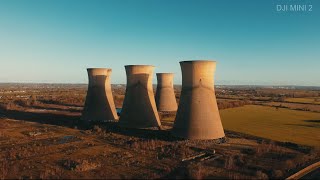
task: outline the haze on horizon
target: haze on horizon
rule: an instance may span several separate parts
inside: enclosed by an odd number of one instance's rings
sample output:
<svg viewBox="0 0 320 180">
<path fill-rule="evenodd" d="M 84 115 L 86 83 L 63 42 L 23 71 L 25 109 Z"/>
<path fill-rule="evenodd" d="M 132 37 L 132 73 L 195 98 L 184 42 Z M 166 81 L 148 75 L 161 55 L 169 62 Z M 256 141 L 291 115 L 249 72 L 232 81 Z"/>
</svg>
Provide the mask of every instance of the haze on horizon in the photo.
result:
<svg viewBox="0 0 320 180">
<path fill-rule="evenodd" d="M 235 85 L 297 85 L 320 86 L 320 33 L 319 9 L 320 1 L 314 0 L 302 0 L 296 2 L 303 3 L 309 3 L 313 5 L 313 12 L 276 12 L 276 4 L 293 3 L 289 0 L 273 0 L 267 1 L 245 0 L 240 1 L 236 0 L 219 1 L 209 0 L 110 0 L 76 0 L 48 0 L 44 1 L 36 0 L 0 0 L 0 82 L 71 83 L 88 83 L 86 68 L 91 67 L 101 67 L 112 68 L 112 84 L 126 83 L 125 64 L 148 64 L 156 66 L 154 73 L 161 72 L 175 72 L 175 84 L 181 84 L 181 73 L 179 61 L 198 59 L 211 59 L 217 61 L 217 68 L 215 76 L 216 84 Z M 155 73 L 152 81 L 156 82 Z"/>
</svg>

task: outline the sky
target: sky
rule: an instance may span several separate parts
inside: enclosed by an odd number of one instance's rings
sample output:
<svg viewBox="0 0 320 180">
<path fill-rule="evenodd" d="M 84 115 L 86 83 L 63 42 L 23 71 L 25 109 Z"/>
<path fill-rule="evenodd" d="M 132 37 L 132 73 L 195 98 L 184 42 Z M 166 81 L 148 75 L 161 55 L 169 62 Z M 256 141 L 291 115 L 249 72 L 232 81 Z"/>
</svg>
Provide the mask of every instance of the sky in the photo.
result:
<svg viewBox="0 0 320 180">
<path fill-rule="evenodd" d="M 0 82 L 55 83 L 88 83 L 86 68 L 99 67 L 112 68 L 111 83 L 127 83 L 124 65 L 133 64 L 147 64 L 155 66 L 154 73 L 161 72 L 175 72 L 175 84 L 181 84 L 181 72 L 179 61 L 190 60 L 217 60 L 217 68 L 215 74 L 215 84 L 224 85 L 295 85 L 320 86 L 320 0 L 314 0 L 0 0 Z M 312 11 L 277 11 L 277 5 L 296 5 L 308 5 L 307 10 L 312 6 Z M 155 73 L 152 81 L 156 83 Z"/>
</svg>

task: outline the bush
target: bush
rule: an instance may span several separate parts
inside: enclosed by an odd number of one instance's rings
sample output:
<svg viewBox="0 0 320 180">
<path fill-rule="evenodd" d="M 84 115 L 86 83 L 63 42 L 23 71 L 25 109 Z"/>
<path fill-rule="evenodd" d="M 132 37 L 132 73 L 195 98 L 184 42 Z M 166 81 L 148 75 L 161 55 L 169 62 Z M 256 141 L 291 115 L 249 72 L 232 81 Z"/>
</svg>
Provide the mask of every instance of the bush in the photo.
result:
<svg viewBox="0 0 320 180">
<path fill-rule="evenodd" d="M 273 170 L 272 173 L 272 178 L 278 179 L 283 178 L 283 172 L 280 170 Z"/>
<path fill-rule="evenodd" d="M 225 168 L 229 170 L 234 169 L 236 166 L 235 162 L 236 163 L 234 160 L 234 158 L 231 154 L 230 156 L 228 156 L 225 162 Z"/>
<path fill-rule="evenodd" d="M 276 144 L 290 149 L 291 149 L 307 154 L 309 154 L 311 152 L 312 148 L 308 146 L 301 145 L 295 144 L 297 143 L 287 142 L 279 142 Z"/>
<path fill-rule="evenodd" d="M 201 165 L 199 165 L 195 167 L 188 167 L 188 172 L 189 178 L 199 180 L 199 179 L 203 179 L 204 177 L 204 175 L 205 171 Z"/>
<path fill-rule="evenodd" d="M 98 125 L 94 125 L 93 130 L 93 132 L 100 133 L 102 132 L 102 130 Z"/>
<path fill-rule="evenodd" d="M 252 155 L 256 154 L 256 150 L 251 148 L 245 148 L 247 149 L 243 149 L 242 148 L 241 153 L 245 154 Z"/>
<path fill-rule="evenodd" d="M 257 179 L 269 179 L 268 175 L 266 174 L 261 171 L 257 171 L 256 174 Z"/>
<path fill-rule="evenodd" d="M 295 165 L 293 161 L 291 160 L 287 160 L 285 163 L 286 168 L 289 170 L 292 170 L 290 169 L 295 168 Z"/>
</svg>

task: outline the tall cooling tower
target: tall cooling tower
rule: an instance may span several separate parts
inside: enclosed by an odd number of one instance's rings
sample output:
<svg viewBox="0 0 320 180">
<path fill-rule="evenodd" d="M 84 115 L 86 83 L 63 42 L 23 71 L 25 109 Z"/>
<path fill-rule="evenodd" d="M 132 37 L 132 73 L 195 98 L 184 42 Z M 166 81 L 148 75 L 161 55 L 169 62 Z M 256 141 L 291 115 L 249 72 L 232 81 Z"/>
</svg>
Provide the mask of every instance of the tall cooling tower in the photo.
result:
<svg viewBox="0 0 320 180">
<path fill-rule="evenodd" d="M 214 85 L 214 74 L 216 67 L 216 61 L 206 61 L 200 60 L 198 61 L 184 61 L 180 62 L 182 73 L 182 88 L 180 100 L 178 109 L 172 132 L 174 136 L 181 137 L 187 139 L 216 139 L 221 138 L 225 136 L 219 113 L 215 94 Z"/>
<path fill-rule="evenodd" d="M 152 78 L 154 66 L 146 65 L 128 65 L 125 66 L 127 77 L 127 84 L 125 96 L 123 104 L 122 110 L 119 121 L 119 125 L 123 127 L 136 128 L 159 127 L 161 126 L 158 113 L 156 107 L 153 90 L 152 83 Z"/>
<path fill-rule="evenodd" d="M 112 70 L 105 68 L 89 68 L 87 69 L 89 81 L 88 88 L 84 109 L 82 115 L 82 119 L 88 121 L 96 121 L 113 120 L 118 119 L 115 106 L 111 87 L 110 78 Z"/>
<path fill-rule="evenodd" d="M 177 104 L 174 91 L 173 84 L 173 78 L 174 74 L 172 73 L 157 73 L 157 87 L 156 94 L 155 98 L 158 111 L 177 111 Z"/>
</svg>

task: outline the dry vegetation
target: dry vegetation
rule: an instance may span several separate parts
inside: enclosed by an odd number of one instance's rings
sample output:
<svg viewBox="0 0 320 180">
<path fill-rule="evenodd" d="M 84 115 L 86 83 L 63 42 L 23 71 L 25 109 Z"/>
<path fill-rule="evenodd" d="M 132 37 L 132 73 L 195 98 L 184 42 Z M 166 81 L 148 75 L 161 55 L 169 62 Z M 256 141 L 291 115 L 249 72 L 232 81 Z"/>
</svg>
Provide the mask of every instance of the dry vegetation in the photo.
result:
<svg viewBox="0 0 320 180">
<path fill-rule="evenodd" d="M 111 178 L 115 179 L 124 178 L 185 178 L 200 179 L 207 178 L 250 179 L 285 178 L 318 158 L 320 154 L 318 149 L 310 146 L 301 145 L 290 142 L 282 142 L 256 137 L 259 133 L 244 134 L 237 132 L 242 128 L 230 129 L 228 123 L 224 125 L 227 130 L 225 139 L 206 141 L 192 141 L 173 138 L 169 133 L 175 114 L 160 114 L 164 130 L 141 129 L 137 130 L 118 128 L 117 123 L 83 124 L 79 121 L 86 92 L 86 85 L 1 85 L 0 96 L 0 178 L 41 178 L 45 179 L 54 178 L 73 179 L 86 178 Z M 219 108 L 227 109 L 222 111 L 222 118 L 226 111 L 250 107 L 245 105 L 251 104 L 277 102 L 283 97 L 288 99 L 292 96 L 315 97 L 319 95 L 319 91 L 309 90 L 275 90 L 231 88 L 217 88 L 217 93 Z M 113 86 L 115 104 L 120 109 L 124 96 L 124 86 Z M 179 100 L 179 87 L 176 87 L 177 100 Z M 280 108 L 285 113 L 292 113 L 287 110 Z M 257 120 L 254 124 L 260 123 L 258 118 L 252 118 Z M 310 113 L 303 110 L 298 110 L 302 113 Z M 248 129 L 257 129 L 257 127 L 248 127 Z M 270 108 L 278 112 L 276 108 Z"/>
</svg>

